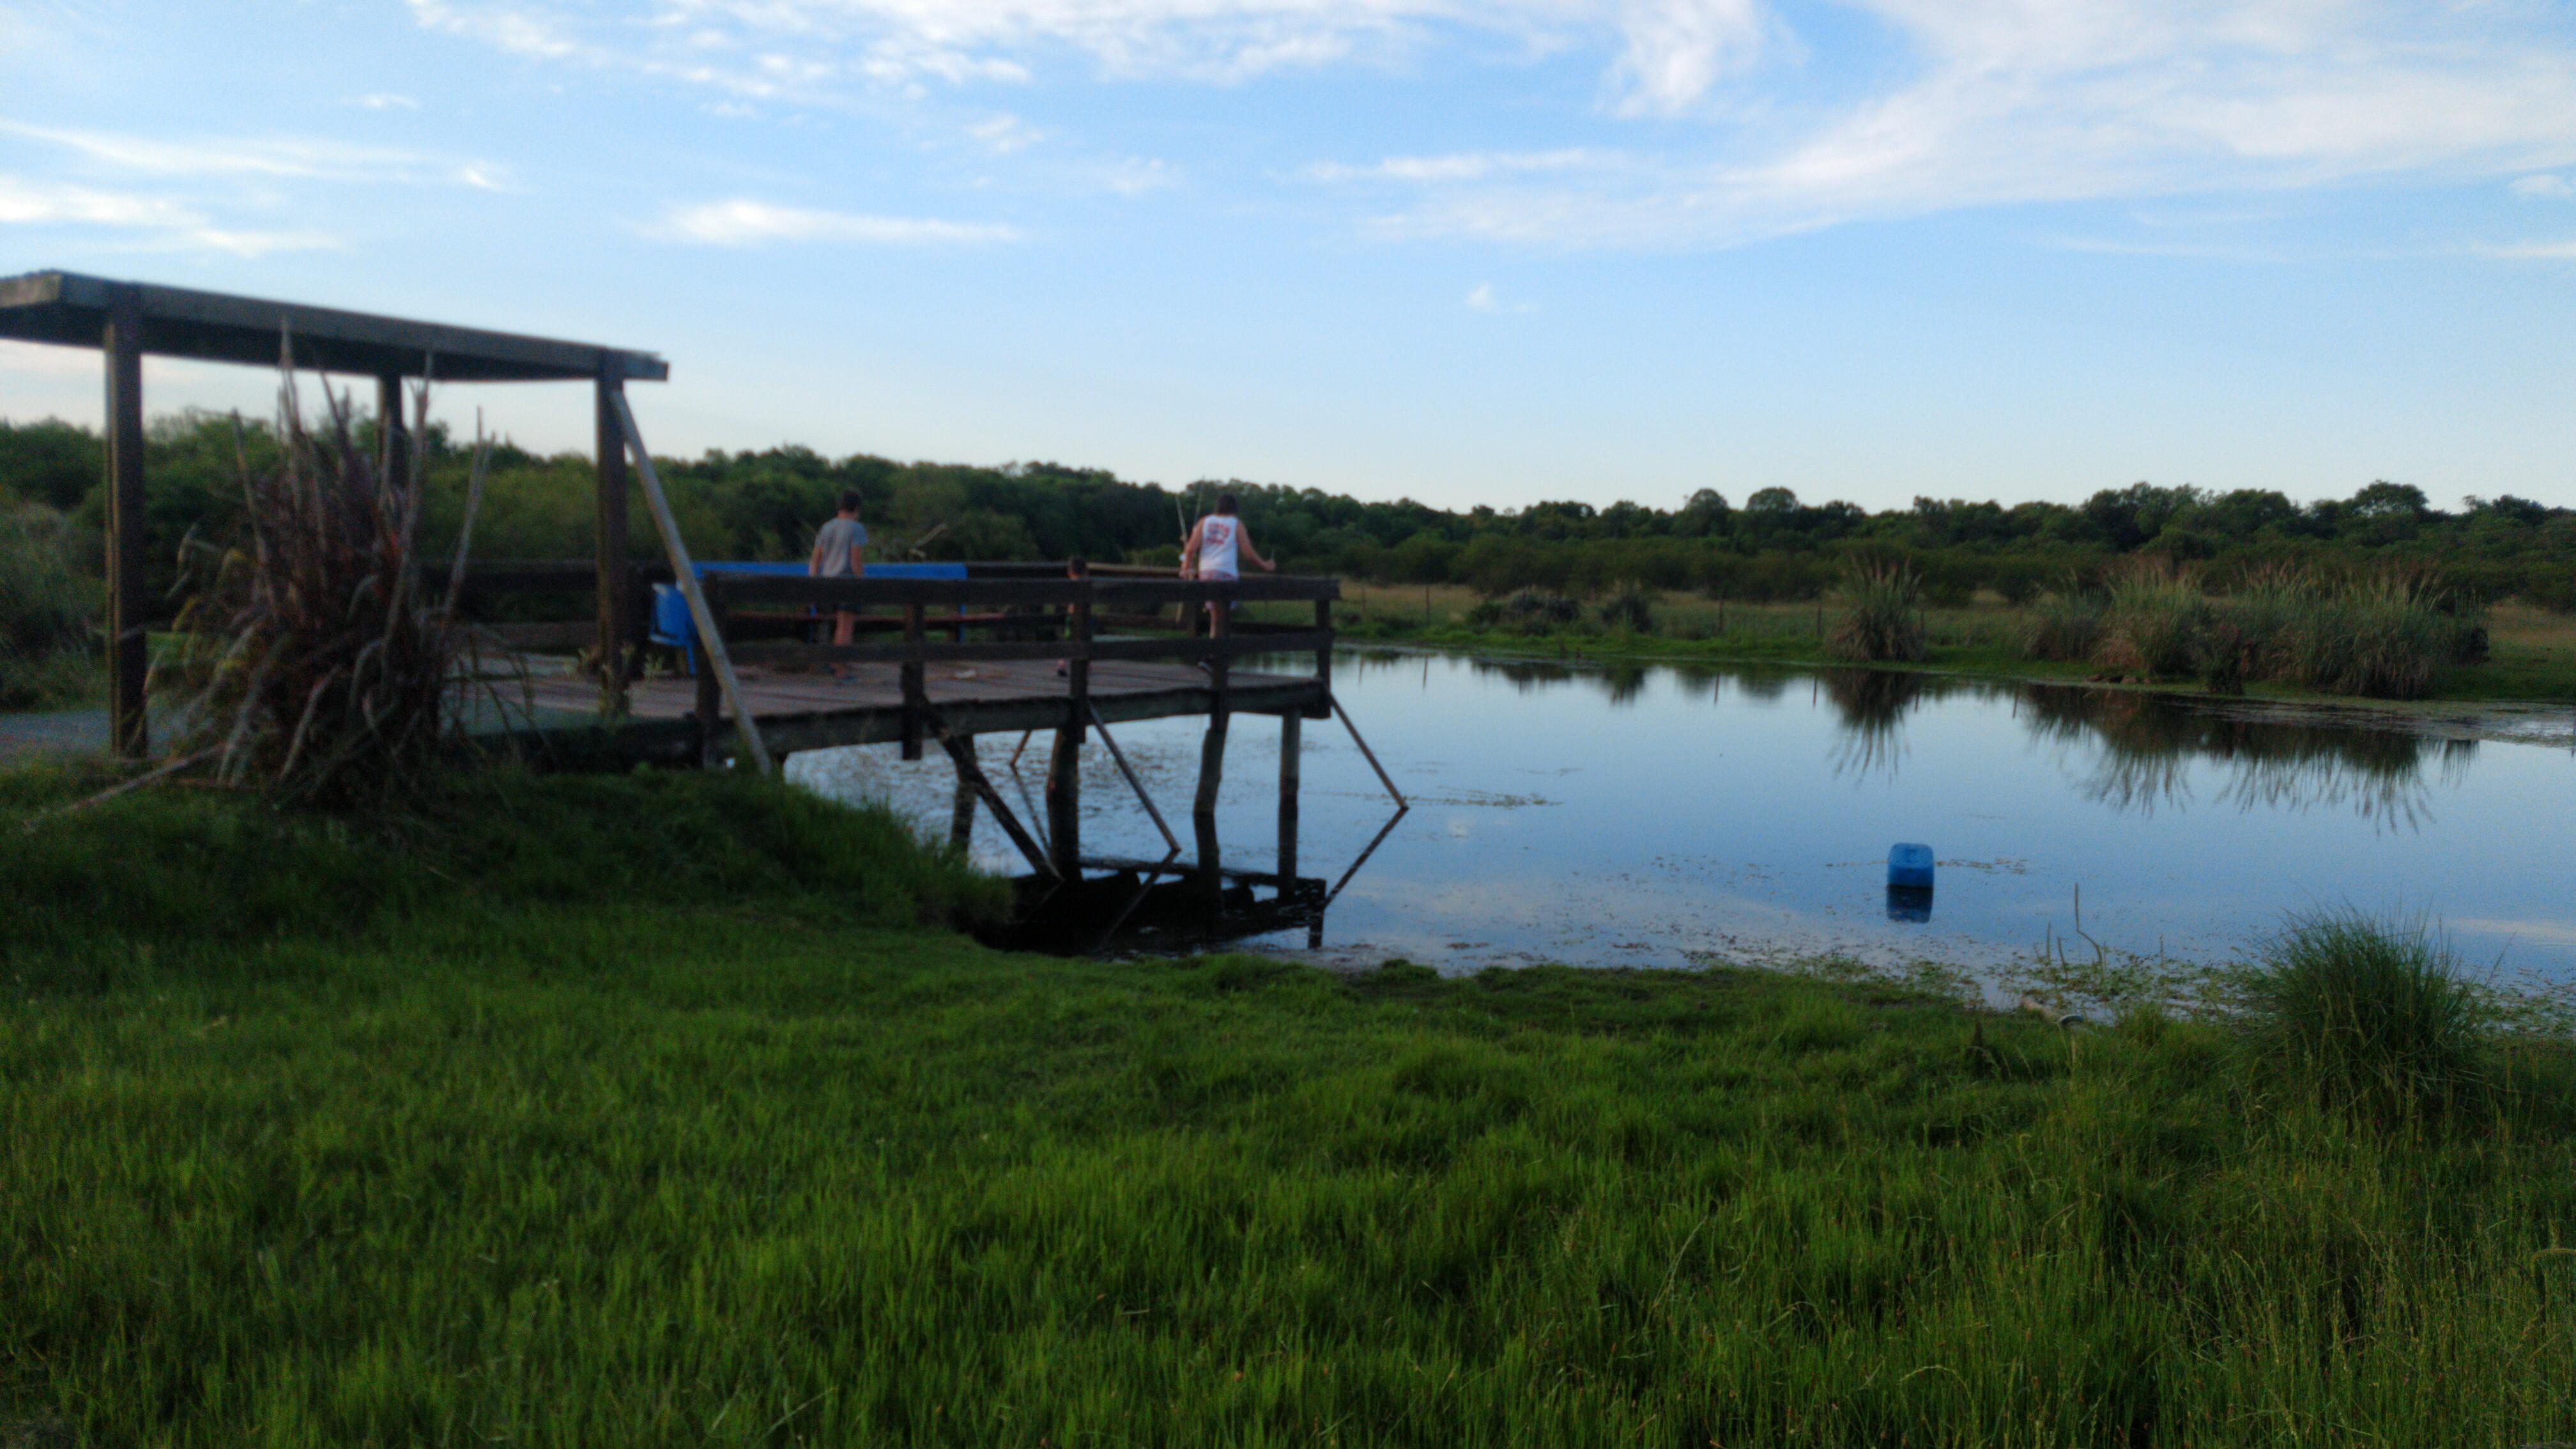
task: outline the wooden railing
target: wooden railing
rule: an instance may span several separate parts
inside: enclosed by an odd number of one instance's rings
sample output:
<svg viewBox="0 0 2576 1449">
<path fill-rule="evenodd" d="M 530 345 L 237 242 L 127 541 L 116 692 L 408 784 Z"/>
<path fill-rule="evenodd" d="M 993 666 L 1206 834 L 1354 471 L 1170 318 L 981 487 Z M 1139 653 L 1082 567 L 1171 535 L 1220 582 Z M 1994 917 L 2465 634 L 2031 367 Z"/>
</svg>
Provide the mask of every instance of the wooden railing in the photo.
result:
<svg viewBox="0 0 2576 1449">
<path fill-rule="evenodd" d="M 731 619 L 746 611 L 812 611 L 814 625 L 826 628 L 837 612 L 892 611 L 902 634 L 896 641 L 835 645 L 792 640 L 746 640 L 729 646 L 736 663 L 896 663 L 905 705 L 904 753 L 917 759 L 927 720 L 926 669 L 935 663 L 1064 662 L 1068 726 L 1078 730 L 1090 711 L 1090 665 L 1104 661 L 1164 661 L 1206 665 L 1218 715 L 1227 712 L 1231 661 L 1249 653 L 1312 652 L 1320 691 L 1329 698 L 1334 603 L 1341 593 L 1337 579 L 1294 577 L 1207 581 L 1128 577 L 1062 578 L 1058 578 L 838 579 L 709 574 L 702 588 L 719 630 L 732 640 Z M 1232 606 L 1250 603 L 1311 604 L 1312 623 L 1235 620 Z M 717 717 L 716 682 L 700 674 L 698 709 L 701 720 Z M 1049 638 L 966 638 L 967 629 L 1047 633 Z M 1176 631 L 1165 637 L 1099 637 L 1103 629 Z M 1204 616 L 1207 634 L 1190 632 Z"/>
</svg>

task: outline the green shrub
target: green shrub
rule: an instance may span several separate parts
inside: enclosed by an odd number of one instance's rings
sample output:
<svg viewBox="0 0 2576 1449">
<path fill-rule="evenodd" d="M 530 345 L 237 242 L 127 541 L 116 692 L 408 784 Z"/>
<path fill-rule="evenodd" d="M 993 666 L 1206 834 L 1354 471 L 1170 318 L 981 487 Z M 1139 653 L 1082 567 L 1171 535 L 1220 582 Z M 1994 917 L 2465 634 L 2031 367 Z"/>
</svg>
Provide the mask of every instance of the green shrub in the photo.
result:
<svg viewBox="0 0 2576 1449">
<path fill-rule="evenodd" d="M 1582 607 L 1577 601 L 1552 591 L 1535 588 L 1521 588 L 1500 599 L 1484 601 L 1470 610 L 1467 619 L 1472 626 L 1487 628 L 1500 627 L 1526 633 L 1539 633 L 1574 623 L 1582 617 Z"/>
<path fill-rule="evenodd" d="M 1904 564 L 1881 560 L 1859 561 L 1848 589 L 1846 609 L 1826 641 L 1827 652 L 1836 658 L 1866 662 L 1911 662 L 1923 660 L 1928 652 L 1926 634 L 1920 614 L 1923 598 L 1919 576 Z"/>
<path fill-rule="evenodd" d="M 2250 1026 L 2264 1061 L 2287 1074 L 2325 1105 L 2382 1118 L 2413 1117 L 2458 1105 L 2482 1084 L 2480 1067 L 2493 1029 L 2450 949 L 2420 926 L 2383 923 L 2351 910 L 2321 912 L 2296 919 L 2269 946 L 2247 983 Z"/>
<path fill-rule="evenodd" d="M 1655 626 L 1653 593 L 1638 583 L 1629 582 L 1622 585 L 1596 608 L 1596 616 L 1604 626 L 1640 633 L 1652 633 Z"/>
<path fill-rule="evenodd" d="M 2435 692 L 2452 667 L 2482 658 L 2487 644 L 2482 611 L 2455 600 L 2428 571 L 2391 568 L 2329 590 L 2318 588 L 2287 634 L 2283 673 L 2303 687 L 2328 693 L 2402 699 L 2423 698 Z"/>
<path fill-rule="evenodd" d="M 72 530 L 64 516 L 42 505 L 0 506 L 0 709 L 25 709 L 64 701 L 85 691 L 94 674 L 92 618 L 98 605 L 98 587 L 76 569 Z"/>
</svg>

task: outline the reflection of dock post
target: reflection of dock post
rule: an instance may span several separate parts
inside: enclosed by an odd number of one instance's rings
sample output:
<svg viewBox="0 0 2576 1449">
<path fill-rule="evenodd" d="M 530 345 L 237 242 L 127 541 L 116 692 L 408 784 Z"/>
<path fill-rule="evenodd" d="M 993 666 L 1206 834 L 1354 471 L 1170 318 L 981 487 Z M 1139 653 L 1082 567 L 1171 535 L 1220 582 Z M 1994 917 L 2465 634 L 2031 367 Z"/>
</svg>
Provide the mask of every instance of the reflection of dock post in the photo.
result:
<svg viewBox="0 0 2576 1449">
<path fill-rule="evenodd" d="M 1285 894 L 1297 873 L 1302 727 L 1302 716 L 1293 710 L 1281 715 L 1281 755 L 1279 772 L 1277 872 L 1280 878 L 1279 889 Z"/>
</svg>

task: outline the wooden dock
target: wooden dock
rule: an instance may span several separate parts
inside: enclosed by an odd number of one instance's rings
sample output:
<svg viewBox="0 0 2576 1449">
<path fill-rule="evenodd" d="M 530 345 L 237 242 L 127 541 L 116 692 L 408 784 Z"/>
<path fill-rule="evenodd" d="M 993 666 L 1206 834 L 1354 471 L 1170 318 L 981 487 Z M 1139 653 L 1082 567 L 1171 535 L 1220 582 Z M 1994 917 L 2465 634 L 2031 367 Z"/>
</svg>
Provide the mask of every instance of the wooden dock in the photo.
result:
<svg viewBox="0 0 2576 1449">
<path fill-rule="evenodd" d="M 1214 902 L 1228 885 L 1213 824 L 1231 719 L 1243 714 L 1280 720 L 1279 868 L 1268 877 L 1282 892 L 1295 889 L 1301 722 L 1339 714 L 1331 689 L 1335 580 L 1299 577 L 1196 582 L 1165 576 L 1068 577 L 1065 565 L 971 566 L 968 578 L 826 578 L 707 574 L 698 578 L 694 676 L 649 674 L 643 650 L 595 650 L 591 659 L 615 661 L 616 677 L 555 676 L 530 683 L 537 714 L 504 731 L 540 762 L 562 767 L 766 764 L 798 751 L 893 742 L 914 759 L 936 743 L 958 774 L 951 838 L 968 839 L 978 807 L 988 809 L 1042 881 L 1078 883 L 1087 868 L 1135 873 L 1139 863 L 1086 860 L 1081 851 L 1079 752 L 1097 735 L 1170 848 L 1163 862 L 1140 863 L 1148 878 L 1188 873 Z M 1118 751 L 1110 725 L 1175 716 L 1206 719 L 1192 819 L 1196 860 L 1176 867 L 1184 847 Z M 984 773 L 974 743 L 979 734 L 1050 733 L 1043 822 L 1023 823 Z M 559 590 L 583 567 L 506 564 L 484 574 L 486 589 Z M 1311 655 L 1309 674 L 1237 669 L 1239 657 Z M 1240 618 L 1244 603 L 1311 609 L 1312 623 Z M 860 643 L 822 643 L 840 614 L 853 614 Z M 555 625 L 520 623 L 493 632 L 532 639 Z M 599 613 L 630 617 L 640 602 Z"/>
</svg>

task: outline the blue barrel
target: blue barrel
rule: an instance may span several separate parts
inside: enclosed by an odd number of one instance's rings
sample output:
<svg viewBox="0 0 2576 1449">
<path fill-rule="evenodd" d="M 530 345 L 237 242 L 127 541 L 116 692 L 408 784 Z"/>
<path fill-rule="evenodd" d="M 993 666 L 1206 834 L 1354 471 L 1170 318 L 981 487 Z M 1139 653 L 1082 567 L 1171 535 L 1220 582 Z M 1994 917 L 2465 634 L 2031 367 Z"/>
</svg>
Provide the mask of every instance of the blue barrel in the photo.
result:
<svg viewBox="0 0 2576 1449">
<path fill-rule="evenodd" d="M 1934 885 L 1935 860 L 1931 847 L 1918 843 L 1898 843 L 1891 848 L 1888 859 L 1887 880 L 1888 887 L 1930 890 Z"/>
</svg>

